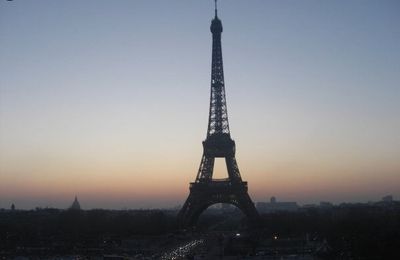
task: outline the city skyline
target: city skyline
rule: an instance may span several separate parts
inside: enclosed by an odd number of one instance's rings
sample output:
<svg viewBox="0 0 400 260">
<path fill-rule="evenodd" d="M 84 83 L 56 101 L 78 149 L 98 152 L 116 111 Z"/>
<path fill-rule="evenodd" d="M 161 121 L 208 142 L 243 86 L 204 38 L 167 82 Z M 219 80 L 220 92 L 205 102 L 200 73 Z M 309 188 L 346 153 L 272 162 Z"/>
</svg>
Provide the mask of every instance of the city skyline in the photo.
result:
<svg viewBox="0 0 400 260">
<path fill-rule="evenodd" d="M 74 1 L 55 3 L 51 1 L 5 1 L 0 3 L 0 137 L 0 208 L 7 208 L 14 202 L 17 208 L 52 207 L 68 207 L 76 194 L 84 208 L 141 208 L 170 207 L 183 203 L 198 168 L 207 126 L 211 62 L 211 35 L 209 27 L 214 14 L 212 1 L 119 1 L 112 4 L 104 1 Z M 304 204 L 322 201 L 346 202 L 377 200 L 386 194 L 400 197 L 400 101 L 400 32 L 398 28 L 400 4 L 395 1 L 302 2 L 278 1 L 231 2 L 220 1 L 219 16 L 223 23 L 222 46 L 224 61 L 228 109 L 233 138 L 236 142 L 238 163 L 245 180 L 249 182 L 249 193 L 255 201 L 265 201 L 271 196 Z M 217 178 L 226 175 L 222 162 L 217 160 Z"/>
</svg>

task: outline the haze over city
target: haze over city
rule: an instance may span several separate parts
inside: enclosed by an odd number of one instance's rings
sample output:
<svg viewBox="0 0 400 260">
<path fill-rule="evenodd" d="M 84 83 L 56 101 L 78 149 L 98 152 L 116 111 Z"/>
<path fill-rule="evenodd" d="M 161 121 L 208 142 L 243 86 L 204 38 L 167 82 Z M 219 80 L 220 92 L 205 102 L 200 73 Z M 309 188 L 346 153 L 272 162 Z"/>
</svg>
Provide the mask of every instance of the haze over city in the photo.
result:
<svg viewBox="0 0 400 260">
<path fill-rule="evenodd" d="M 84 208 L 141 208 L 172 207 L 183 203 L 188 193 L 188 185 L 196 176 L 202 153 L 202 142 L 206 135 L 210 89 L 211 37 L 209 28 L 214 6 L 207 1 L 20 1 L 0 1 L 0 207 L 8 208 L 13 202 L 18 208 L 51 207 L 67 208 L 77 194 Z M 329 200 L 333 203 L 378 200 L 386 194 L 400 197 L 400 28 L 400 3 L 396 1 L 259 1 L 220 1 L 219 15 L 223 21 L 224 30 L 222 37 L 226 91 L 232 138 L 236 141 L 236 155 L 243 179 L 249 183 L 249 193 L 254 201 L 264 201 L 275 195 L 280 200 L 296 201 L 302 204 Z M 216 177 L 223 177 L 227 174 L 222 161 L 217 161 Z"/>
</svg>

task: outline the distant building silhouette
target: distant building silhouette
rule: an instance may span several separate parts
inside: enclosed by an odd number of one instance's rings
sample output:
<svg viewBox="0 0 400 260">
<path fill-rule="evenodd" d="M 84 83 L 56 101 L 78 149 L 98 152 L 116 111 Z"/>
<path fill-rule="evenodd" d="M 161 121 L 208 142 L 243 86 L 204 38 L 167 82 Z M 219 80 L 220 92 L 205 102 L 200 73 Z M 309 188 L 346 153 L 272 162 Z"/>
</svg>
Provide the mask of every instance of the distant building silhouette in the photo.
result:
<svg viewBox="0 0 400 260">
<path fill-rule="evenodd" d="M 72 210 L 81 210 L 81 207 L 79 202 L 77 198 L 77 196 L 75 196 L 75 198 L 72 204 L 69 209 Z"/>
<path fill-rule="evenodd" d="M 321 201 L 319 205 L 320 208 L 325 209 L 329 209 L 333 207 L 333 204 L 331 202 Z"/>
<path fill-rule="evenodd" d="M 314 208 L 318 208 L 318 205 L 316 204 L 304 204 L 302 207 L 302 208 L 307 209 Z"/>
<path fill-rule="evenodd" d="M 14 203 L 12 203 L 11 208 L 12 212 L 13 211 L 15 210 L 15 206 Z"/>
<path fill-rule="evenodd" d="M 296 202 L 277 202 L 276 198 L 275 197 L 271 197 L 270 202 L 258 202 L 256 205 L 257 208 L 260 213 L 267 213 L 281 211 L 295 211 L 299 208 Z"/>
<path fill-rule="evenodd" d="M 388 195 L 383 197 L 382 196 L 382 201 L 385 202 L 393 202 L 393 196 L 392 195 Z"/>
</svg>

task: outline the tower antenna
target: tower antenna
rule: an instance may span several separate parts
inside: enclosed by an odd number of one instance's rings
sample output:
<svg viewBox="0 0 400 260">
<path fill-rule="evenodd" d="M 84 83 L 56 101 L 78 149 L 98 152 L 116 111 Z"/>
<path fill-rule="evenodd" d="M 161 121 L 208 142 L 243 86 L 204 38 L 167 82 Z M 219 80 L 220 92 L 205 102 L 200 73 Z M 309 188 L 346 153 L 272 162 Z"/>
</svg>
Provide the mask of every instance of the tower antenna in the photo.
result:
<svg viewBox="0 0 400 260">
<path fill-rule="evenodd" d="M 217 0 L 215 0 L 215 17 L 217 17 Z"/>
</svg>

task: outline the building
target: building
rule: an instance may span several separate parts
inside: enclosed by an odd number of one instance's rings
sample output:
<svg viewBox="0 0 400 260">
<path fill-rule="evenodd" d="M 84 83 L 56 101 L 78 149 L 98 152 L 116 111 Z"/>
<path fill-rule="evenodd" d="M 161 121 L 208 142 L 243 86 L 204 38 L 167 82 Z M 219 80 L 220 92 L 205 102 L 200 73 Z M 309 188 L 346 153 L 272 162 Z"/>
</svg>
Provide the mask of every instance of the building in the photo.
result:
<svg viewBox="0 0 400 260">
<path fill-rule="evenodd" d="M 69 209 L 72 210 L 81 210 L 81 207 L 79 202 L 77 198 L 77 196 L 75 196 L 75 198 L 72 204 Z"/>
<path fill-rule="evenodd" d="M 323 209 L 331 209 L 333 206 L 334 205 L 330 202 L 325 201 L 321 201 L 319 205 L 320 208 Z"/>
<path fill-rule="evenodd" d="M 393 202 L 393 196 L 392 195 L 388 195 L 383 197 L 382 196 L 382 201 L 385 202 Z"/>
<path fill-rule="evenodd" d="M 282 211 L 297 211 L 299 207 L 296 202 L 277 202 L 276 198 L 275 197 L 271 197 L 270 202 L 259 202 L 256 204 L 257 210 L 261 213 L 268 213 Z"/>
</svg>

